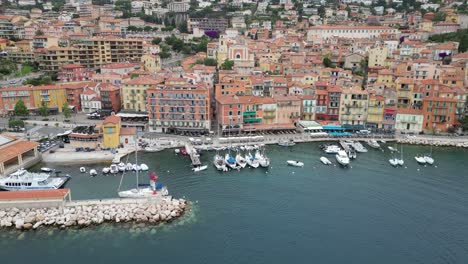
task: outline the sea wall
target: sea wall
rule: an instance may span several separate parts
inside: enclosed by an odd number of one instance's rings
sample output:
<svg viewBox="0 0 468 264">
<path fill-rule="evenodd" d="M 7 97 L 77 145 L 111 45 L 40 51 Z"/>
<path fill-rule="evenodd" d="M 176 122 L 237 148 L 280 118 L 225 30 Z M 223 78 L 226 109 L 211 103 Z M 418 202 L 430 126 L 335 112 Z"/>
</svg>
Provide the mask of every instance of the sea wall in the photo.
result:
<svg viewBox="0 0 468 264">
<path fill-rule="evenodd" d="M 447 138 L 447 139 L 436 138 L 432 139 L 424 138 L 420 138 L 414 137 L 416 138 L 399 138 L 396 142 L 405 144 L 422 145 L 442 146 L 453 147 L 457 147 L 468 148 L 468 140 L 458 139 L 451 139 Z"/>
<path fill-rule="evenodd" d="M 83 205 L 79 203 L 76 205 L 69 205 L 58 207 L 34 208 L 27 208 L 21 209 L 16 207 L 4 209 L 0 209 L 0 228 L 15 228 L 19 230 L 27 230 L 36 229 L 42 226 L 57 227 L 62 228 L 77 227 L 82 228 L 103 223 L 136 222 L 154 224 L 165 222 L 169 222 L 183 215 L 187 207 L 187 202 L 183 199 L 162 199 L 158 200 L 146 200 L 136 203 L 99 204 Z"/>
</svg>

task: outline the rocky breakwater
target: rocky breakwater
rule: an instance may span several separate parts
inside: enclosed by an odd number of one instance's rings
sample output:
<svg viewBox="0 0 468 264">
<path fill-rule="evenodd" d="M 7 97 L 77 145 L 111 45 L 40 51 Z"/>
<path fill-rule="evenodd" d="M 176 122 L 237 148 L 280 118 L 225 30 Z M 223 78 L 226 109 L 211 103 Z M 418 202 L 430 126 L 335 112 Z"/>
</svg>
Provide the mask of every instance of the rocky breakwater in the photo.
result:
<svg viewBox="0 0 468 264">
<path fill-rule="evenodd" d="M 457 147 L 468 148 L 468 140 L 445 139 L 437 139 L 417 138 L 402 138 L 397 140 L 398 143 L 408 144 L 419 145 L 427 145 L 438 146 Z"/>
<path fill-rule="evenodd" d="M 47 208 L 20 209 L 16 208 L 0 209 L 0 227 L 5 228 L 15 228 L 19 230 L 27 230 L 36 229 L 42 226 L 50 226 L 62 228 L 75 227 L 81 227 L 81 228 L 104 223 L 135 222 L 152 224 L 156 224 L 164 222 L 169 222 L 183 215 L 187 206 L 187 202 L 183 199 L 173 199 L 171 200 L 163 200 L 155 202 L 150 200 L 138 203 L 103 204 L 70 206 Z"/>
</svg>

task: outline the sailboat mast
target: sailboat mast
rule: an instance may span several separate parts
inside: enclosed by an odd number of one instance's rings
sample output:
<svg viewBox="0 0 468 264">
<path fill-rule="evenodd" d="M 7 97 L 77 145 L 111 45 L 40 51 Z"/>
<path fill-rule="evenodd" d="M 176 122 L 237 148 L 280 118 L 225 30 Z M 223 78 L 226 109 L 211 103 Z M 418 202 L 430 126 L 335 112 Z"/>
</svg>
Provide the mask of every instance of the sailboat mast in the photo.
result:
<svg viewBox="0 0 468 264">
<path fill-rule="evenodd" d="M 139 189 L 139 176 L 138 161 L 137 157 L 138 149 L 138 142 L 139 141 L 135 140 L 135 146 L 136 150 L 135 153 L 135 157 L 136 167 L 135 165 L 136 171 L 136 181 L 137 187 L 135 188 Z"/>
</svg>

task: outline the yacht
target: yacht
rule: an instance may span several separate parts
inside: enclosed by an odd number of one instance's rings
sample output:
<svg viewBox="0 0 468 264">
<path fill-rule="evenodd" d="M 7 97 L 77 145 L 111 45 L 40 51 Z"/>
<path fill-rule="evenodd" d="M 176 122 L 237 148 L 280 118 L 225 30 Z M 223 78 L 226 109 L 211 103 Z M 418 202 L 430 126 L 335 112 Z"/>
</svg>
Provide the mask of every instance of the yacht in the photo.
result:
<svg viewBox="0 0 468 264">
<path fill-rule="evenodd" d="M 245 159 L 246 159 L 248 165 L 253 168 L 258 168 L 260 165 L 259 161 L 249 152 L 246 155 Z"/>
<path fill-rule="evenodd" d="M 331 145 L 327 146 L 324 150 L 325 153 L 330 154 L 335 154 L 342 150 L 341 149 L 339 146 L 335 145 Z"/>
<path fill-rule="evenodd" d="M 349 165 L 350 161 L 345 151 L 344 150 L 340 150 L 335 156 L 338 163 L 339 163 L 344 166 L 345 166 Z"/>
<path fill-rule="evenodd" d="M 376 148 L 380 148 L 380 146 L 376 140 L 371 140 L 367 141 L 367 143 L 370 147 L 374 148 L 378 149 Z"/>
<path fill-rule="evenodd" d="M 236 162 L 241 168 L 245 168 L 246 167 L 247 163 L 244 157 L 242 157 L 242 155 L 238 153 L 236 156 Z"/>
<path fill-rule="evenodd" d="M 429 155 L 424 155 L 423 157 L 427 164 L 432 165 L 434 162 L 434 160 L 431 155 L 427 154 Z"/>
<path fill-rule="evenodd" d="M 365 153 L 369 151 L 360 143 L 361 142 L 355 141 L 350 144 L 352 148 L 354 148 L 355 151 L 359 153 Z"/>
<path fill-rule="evenodd" d="M 237 165 L 236 160 L 237 159 L 234 159 L 228 152 L 225 156 L 224 161 L 225 165 L 232 169 L 237 169 L 237 170 L 241 168 Z"/>
<path fill-rule="evenodd" d="M 126 165 L 122 162 L 118 164 L 118 169 L 120 172 L 124 172 L 126 169 Z"/>
<path fill-rule="evenodd" d="M 119 169 L 117 165 L 115 164 L 111 164 L 109 169 L 111 170 L 109 171 L 111 174 L 115 174 L 119 172 Z"/>
<path fill-rule="evenodd" d="M 265 168 L 269 167 L 270 163 L 270 161 L 269 159 L 263 151 L 263 153 L 259 150 L 257 150 L 255 154 L 255 158 L 259 161 L 260 166 Z"/>
<path fill-rule="evenodd" d="M 213 159 L 213 163 L 217 170 L 222 171 L 226 171 L 228 170 L 225 164 L 224 163 L 224 159 L 221 155 L 217 154 L 216 154 Z"/>
<path fill-rule="evenodd" d="M 62 187 L 70 178 L 69 176 L 59 176 L 53 177 L 46 173 L 31 173 L 24 169 L 20 169 L 6 177 L 0 179 L 0 189 L 9 191 L 24 190 L 37 190 L 58 189 Z"/>
<path fill-rule="evenodd" d="M 416 161 L 420 164 L 426 164 L 426 160 L 425 160 L 424 156 L 415 156 Z"/>
</svg>

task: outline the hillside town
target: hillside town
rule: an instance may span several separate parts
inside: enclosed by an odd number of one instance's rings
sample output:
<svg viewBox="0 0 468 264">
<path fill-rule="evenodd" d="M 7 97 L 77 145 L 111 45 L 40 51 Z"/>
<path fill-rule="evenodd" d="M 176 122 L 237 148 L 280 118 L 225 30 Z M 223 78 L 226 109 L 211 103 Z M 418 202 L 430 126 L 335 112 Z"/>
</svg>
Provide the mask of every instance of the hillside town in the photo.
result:
<svg viewBox="0 0 468 264">
<path fill-rule="evenodd" d="M 368 130 L 383 133 L 460 133 L 467 128 L 468 68 L 468 14 L 466 1 L 363 1 L 273 0 L 258 1 L 244 0 L 221 1 L 185 0 L 172 2 L 159 0 L 140 1 L 118 0 L 15 1 L 3 0 L 0 9 L 0 47 L 2 64 L 0 68 L 0 115 L 10 120 L 10 126 L 23 126 L 20 116 L 41 116 L 46 120 L 49 115 L 64 115 L 67 122 L 72 113 L 86 113 L 89 117 L 103 118 L 115 114 L 121 118 L 124 126 L 133 127 L 138 131 L 183 135 L 206 135 L 211 132 L 220 135 L 291 131 L 321 132 L 323 126 L 332 125 L 348 131 Z"/>
</svg>

